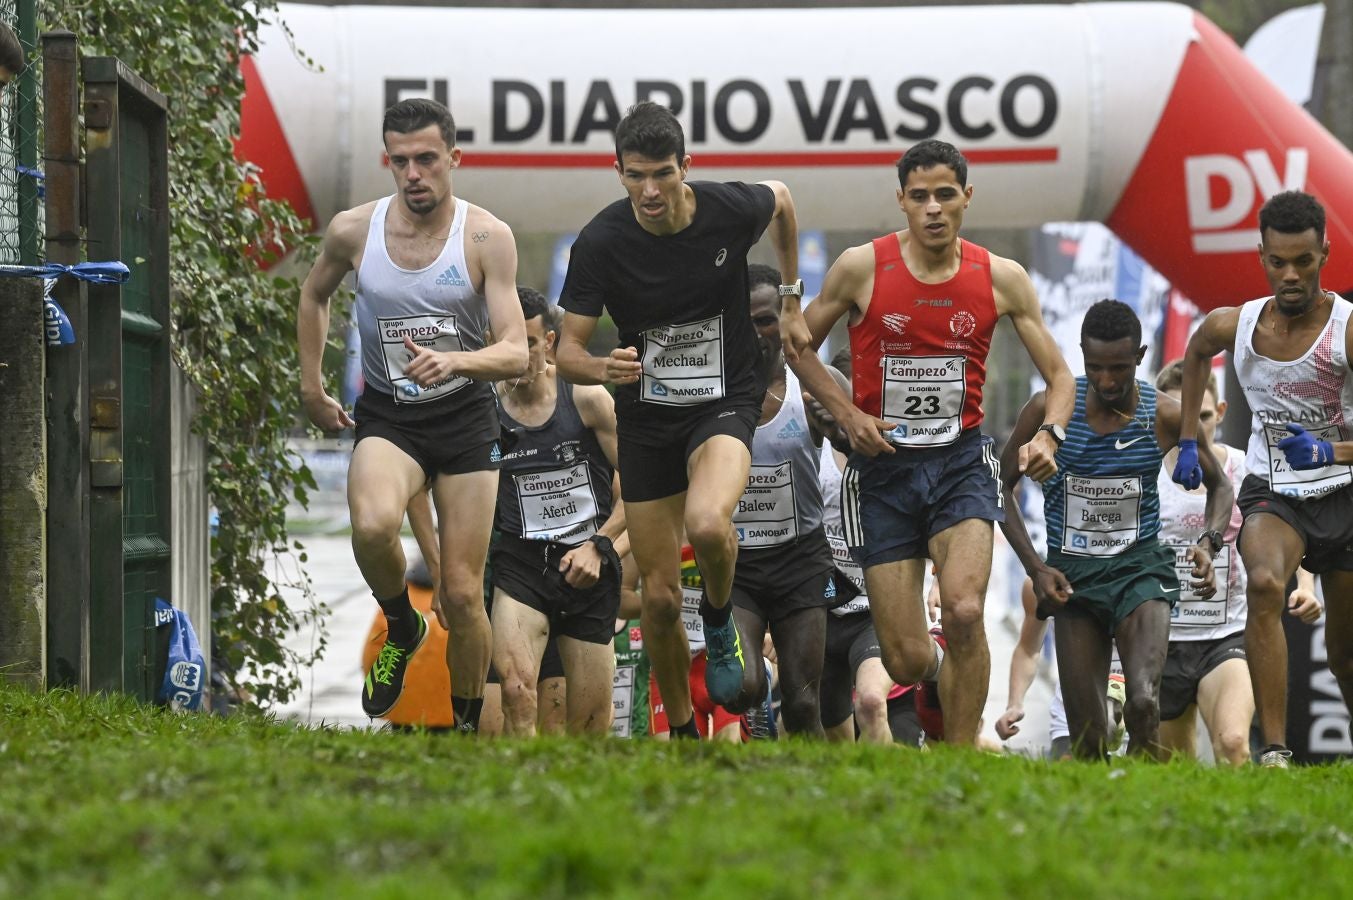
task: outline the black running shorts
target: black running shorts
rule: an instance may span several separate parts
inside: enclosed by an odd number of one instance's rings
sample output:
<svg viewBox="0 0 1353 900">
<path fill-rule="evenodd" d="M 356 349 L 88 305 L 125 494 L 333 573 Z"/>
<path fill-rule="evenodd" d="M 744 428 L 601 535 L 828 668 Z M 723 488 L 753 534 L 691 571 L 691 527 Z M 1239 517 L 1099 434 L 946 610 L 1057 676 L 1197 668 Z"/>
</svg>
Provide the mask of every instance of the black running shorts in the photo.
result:
<svg viewBox="0 0 1353 900">
<path fill-rule="evenodd" d="M 548 619 L 552 636 L 609 645 L 614 637 L 614 623 L 619 611 L 621 566 L 613 549 L 604 555 L 600 579 L 592 587 L 580 589 L 569 586 L 558 569 L 559 562 L 571 547 L 551 542 L 527 540 L 505 534 L 493 545 L 491 559 L 494 586 L 519 602 L 544 614 Z"/>
</svg>

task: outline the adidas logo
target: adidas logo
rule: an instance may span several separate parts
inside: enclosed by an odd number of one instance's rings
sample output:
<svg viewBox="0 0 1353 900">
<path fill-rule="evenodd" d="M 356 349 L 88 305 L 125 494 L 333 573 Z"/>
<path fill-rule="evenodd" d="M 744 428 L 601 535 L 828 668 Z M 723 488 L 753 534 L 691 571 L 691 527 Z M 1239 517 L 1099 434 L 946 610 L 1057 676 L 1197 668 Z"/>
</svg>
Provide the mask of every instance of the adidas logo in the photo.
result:
<svg viewBox="0 0 1353 900">
<path fill-rule="evenodd" d="M 777 437 L 780 439 L 787 439 L 800 437 L 805 433 L 803 428 L 799 424 L 796 419 L 791 418 L 789 422 L 778 432 Z"/>
<path fill-rule="evenodd" d="M 490 453 L 489 460 L 492 463 L 496 463 L 501 461 L 502 455 L 499 443 L 495 441 Z"/>
<path fill-rule="evenodd" d="M 837 592 L 834 580 L 830 576 L 828 578 L 824 592 L 824 599 L 831 599 L 836 597 Z"/>
<path fill-rule="evenodd" d="M 445 285 L 461 287 L 468 286 L 465 280 L 460 274 L 456 265 L 451 265 L 437 278 L 435 283 L 438 285 Z"/>
</svg>

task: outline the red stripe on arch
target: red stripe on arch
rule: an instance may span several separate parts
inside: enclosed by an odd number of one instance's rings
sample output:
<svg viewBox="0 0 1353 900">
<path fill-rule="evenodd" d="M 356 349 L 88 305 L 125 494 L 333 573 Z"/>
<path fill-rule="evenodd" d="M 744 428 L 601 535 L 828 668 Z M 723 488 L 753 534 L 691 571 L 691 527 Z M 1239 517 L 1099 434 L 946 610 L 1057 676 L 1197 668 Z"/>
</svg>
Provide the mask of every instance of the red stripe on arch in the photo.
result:
<svg viewBox="0 0 1353 900">
<path fill-rule="evenodd" d="M 899 157 L 898 151 L 815 151 L 811 152 L 732 152 L 691 154 L 699 166 L 727 168 L 796 167 L 860 167 L 893 165 Z M 608 168 L 614 163 L 614 155 L 607 153 L 552 152 L 478 152 L 468 148 L 464 155 L 464 165 L 468 167 L 503 168 Z M 971 164 L 980 165 L 1053 163 L 1059 160 L 1059 148 L 1049 147 L 973 149 L 963 151 Z"/>
</svg>

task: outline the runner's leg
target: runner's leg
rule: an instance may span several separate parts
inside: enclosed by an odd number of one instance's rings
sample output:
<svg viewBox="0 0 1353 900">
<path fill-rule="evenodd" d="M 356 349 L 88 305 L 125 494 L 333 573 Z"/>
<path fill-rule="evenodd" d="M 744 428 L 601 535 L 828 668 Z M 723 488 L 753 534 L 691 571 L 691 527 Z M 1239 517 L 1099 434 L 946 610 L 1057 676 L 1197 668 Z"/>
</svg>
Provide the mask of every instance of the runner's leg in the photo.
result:
<svg viewBox="0 0 1353 900">
<path fill-rule="evenodd" d="M 1240 553 L 1248 578 L 1247 597 L 1246 652 L 1264 745 L 1286 745 L 1287 670 L 1288 664 L 1286 638 L 1281 619 L 1288 585 L 1304 553 L 1304 540 L 1298 532 L 1278 516 L 1267 512 L 1248 516 L 1240 537 Z"/>
<path fill-rule="evenodd" d="M 500 679 L 505 735 L 534 737 L 537 724 L 537 686 L 540 663 L 549 634 L 549 620 L 544 614 L 518 601 L 500 589 L 495 589 L 492 618 L 493 662 Z"/>
<path fill-rule="evenodd" d="M 1330 570 L 1320 576 L 1326 601 L 1326 617 L 1325 634 L 1328 662 L 1332 673 L 1338 682 L 1346 707 L 1353 712 L 1353 571 Z"/>
<path fill-rule="evenodd" d="M 707 598 L 713 607 L 722 608 L 729 600 L 738 547 L 731 519 L 745 488 L 750 467 L 750 453 L 746 445 L 730 435 L 716 434 L 699 445 L 691 454 L 687 463 L 689 483 L 684 514 L 684 522 L 688 541 L 694 549 Z"/>
<path fill-rule="evenodd" d="M 641 578 L 641 626 L 645 645 L 672 733 L 692 720 L 693 711 L 690 698 L 689 679 L 691 660 L 689 645 L 681 618 L 681 595 L 679 577 L 682 514 L 687 495 L 679 494 L 657 500 L 626 503 L 626 517 L 632 550 Z"/>
<path fill-rule="evenodd" d="M 562 636 L 558 638 L 558 647 L 565 670 L 567 682 L 567 728 L 570 735 L 606 735 L 611 725 L 615 653 L 613 646 Z"/>
<path fill-rule="evenodd" d="M 929 549 L 938 569 L 942 621 L 948 649 L 939 680 L 941 702 L 944 712 L 946 742 L 975 746 L 990 680 L 990 654 L 984 626 L 984 602 L 991 569 L 993 523 L 982 519 L 966 519 L 932 537 Z"/>
<path fill-rule="evenodd" d="M 1202 678 L 1198 687 L 1198 705 L 1208 731 L 1217 764 L 1243 765 L 1251 761 L 1250 731 L 1255 709 L 1253 688 L 1248 667 L 1244 659 L 1232 658 L 1223 661 Z"/>
<path fill-rule="evenodd" d="M 795 736 L 825 738 L 818 704 L 825 649 L 827 611 L 820 606 L 793 611 L 769 624 L 780 668 L 782 711 L 786 733 Z M 746 668 L 760 668 L 758 659 Z"/>
<path fill-rule="evenodd" d="M 1103 760 L 1107 754 L 1108 729 L 1105 694 L 1112 653 L 1112 641 L 1104 625 L 1093 614 L 1068 604 L 1057 612 L 1054 634 L 1063 697 L 1073 755 L 1080 759 Z"/>
<path fill-rule="evenodd" d="M 442 607 L 448 621 L 447 662 L 452 681 L 452 703 L 457 712 L 458 722 L 477 727 L 484 686 L 492 651 L 492 637 L 483 597 L 484 570 L 491 536 L 499 473 L 495 470 L 481 470 L 451 475 L 441 474 L 434 480 L 433 497 L 440 523 Z"/>
<path fill-rule="evenodd" d="M 1158 759 L 1165 759 L 1164 749 L 1160 744 L 1159 732 L 1160 728 L 1159 690 L 1167 652 L 1171 609 L 1164 598 L 1141 603 L 1118 625 L 1114 636 L 1123 666 L 1126 689 L 1123 717 L 1129 736 L 1129 755 L 1148 754 Z"/>
</svg>

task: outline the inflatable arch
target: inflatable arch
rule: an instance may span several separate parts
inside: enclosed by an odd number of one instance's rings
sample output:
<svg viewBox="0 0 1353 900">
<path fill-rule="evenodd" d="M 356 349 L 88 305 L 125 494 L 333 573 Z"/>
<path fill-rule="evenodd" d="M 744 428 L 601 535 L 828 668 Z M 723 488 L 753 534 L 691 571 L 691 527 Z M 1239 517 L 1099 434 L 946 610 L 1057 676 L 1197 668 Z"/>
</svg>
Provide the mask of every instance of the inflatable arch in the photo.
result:
<svg viewBox="0 0 1353 900">
<path fill-rule="evenodd" d="M 968 223 L 976 227 L 1021 227 L 1062 220 L 1102 220 L 1202 308 L 1229 305 L 1268 292 L 1255 254 L 1258 208 L 1266 197 L 1285 189 L 1310 190 L 1326 204 L 1332 252 L 1324 285 L 1339 291 L 1353 290 L 1353 155 L 1251 65 L 1228 36 L 1193 10 L 1177 4 L 1128 2 L 1058 6 L 740 10 L 583 10 L 281 5 L 295 43 L 276 26 L 264 30 L 261 52 L 243 62 L 247 88 L 239 153 L 260 165 L 269 190 L 321 225 L 337 210 L 390 193 L 378 126 L 385 105 L 408 96 L 435 96 L 452 106 L 465 152 L 456 193 L 484 203 L 519 232 L 574 230 L 619 193 L 610 130 L 627 105 L 646 97 L 671 105 L 685 127 L 694 178 L 787 181 L 806 228 L 886 231 L 899 226 L 893 163 L 904 147 L 929 136 L 952 141 L 970 157 L 975 196 Z"/>
</svg>

